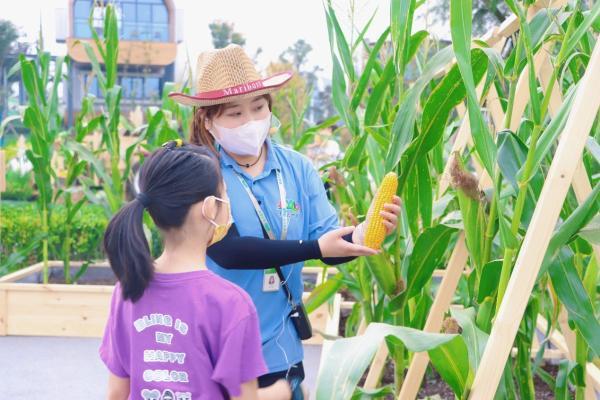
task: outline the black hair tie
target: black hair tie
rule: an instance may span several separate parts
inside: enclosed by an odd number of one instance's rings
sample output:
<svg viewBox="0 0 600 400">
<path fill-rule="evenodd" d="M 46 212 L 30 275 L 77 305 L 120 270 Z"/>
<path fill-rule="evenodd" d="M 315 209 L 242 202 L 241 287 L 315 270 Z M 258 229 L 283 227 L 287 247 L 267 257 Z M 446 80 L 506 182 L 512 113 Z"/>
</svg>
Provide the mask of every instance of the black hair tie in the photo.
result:
<svg viewBox="0 0 600 400">
<path fill-rule="evenodd" d="M 144 193 L 141 192 L 136 195 L 136 200 L 137 200 L 142 204 L 144 208 L 146 208 L 150 205 L 151 201 L 150 197 Z"/>
</svg>

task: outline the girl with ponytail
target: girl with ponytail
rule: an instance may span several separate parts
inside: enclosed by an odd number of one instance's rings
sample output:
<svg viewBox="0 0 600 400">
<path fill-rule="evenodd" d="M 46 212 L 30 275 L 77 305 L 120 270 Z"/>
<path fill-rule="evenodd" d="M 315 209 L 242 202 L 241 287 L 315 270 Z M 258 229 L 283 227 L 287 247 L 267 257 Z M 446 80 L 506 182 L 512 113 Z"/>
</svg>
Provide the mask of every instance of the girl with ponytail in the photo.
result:
<svg viewBox="0 0 600 400">
<path fill-rule="evenodd" d="M 112 218 L 105 233 L 104 244 L 111 267 L 118 279 L 111 302 L 111 308 L 99 355 L 109 370 L 108 399 L 140 398 L 145 399 L 289 399 L 292 392 L 284 380 L 259 391 L 256 378 L 267 371 L 261 350 L 261 339 L 257 314 L 251 299 L 244 291 L 206 269 L 206 248 L 224 238 L 231 224 L 230 208 L 218 164 L 212 152 L 203 147 L 173 141 L 151 154 L 141 168 L 139 178 L 139 194 Z M 161 232 L 165 250 L 155 261 L 152 257 L 143 229 L 143 217 L 146 210 Z"/>
</svg>

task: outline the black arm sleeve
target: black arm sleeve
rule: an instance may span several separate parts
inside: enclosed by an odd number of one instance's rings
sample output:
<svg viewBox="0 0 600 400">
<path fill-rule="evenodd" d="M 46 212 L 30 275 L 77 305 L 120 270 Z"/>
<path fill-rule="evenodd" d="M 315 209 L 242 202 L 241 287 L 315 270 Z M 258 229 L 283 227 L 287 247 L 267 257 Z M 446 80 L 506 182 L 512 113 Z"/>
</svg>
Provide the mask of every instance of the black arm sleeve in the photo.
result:
<svg viewBox="0 0 600 400">
<path fill-rule="evenodd" d="M 349 262 L 357 258 L 357 257 L 320 257 L 320 260 L 324 262 L 325 264 L 330 265 L 337 265 Z M 342 237 L 348 242 L 353 243 L 352 238 L 352 234 L 349 234 Z"/>
<path fill-rule="evenodd" d="M 264 238 L 250 237 L 241 237 L 234 223 L 225 238 L 211 246 L 207 250 L 207 255 L 223 268 L 230 269 L 265 269 L 318 258 L 328 265 L 335 265 L 350 261 L 356 257 L 345 257 L 323 258 L 317 240 L 300 241 L 296 240 L 272 240 Z M 344 239 L 351 242 L 351 235 L 346 235 Z"/>
</svg>

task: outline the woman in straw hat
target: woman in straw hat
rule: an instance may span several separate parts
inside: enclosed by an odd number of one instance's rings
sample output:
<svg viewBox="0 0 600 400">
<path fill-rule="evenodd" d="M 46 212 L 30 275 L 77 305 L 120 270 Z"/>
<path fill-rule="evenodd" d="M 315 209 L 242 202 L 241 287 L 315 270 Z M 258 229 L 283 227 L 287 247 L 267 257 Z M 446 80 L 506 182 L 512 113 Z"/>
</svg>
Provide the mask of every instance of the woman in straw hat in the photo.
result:
<svg viewBox="0 0 600 400">
<path fill-rule="evenodd" d="M 291 79 L 293 73 L 285 72 L 263 79 L 246 53 L 236 44 L 225 48 L 204 52 L 198 57 L 196 94 L 171 93 L 170 97 L 177 102 L 194 107 L 194 119 L 190 142 L 211 148 L 218 157 L 230 200 L 234 223 L 226 238 L 208 249 L 208 268 L 246 290 L 254 301 L 259 316 L 264 356 L 269 373 L 259 378 L 259 387 L 265 387 L 285 377 L 292 385 L 296 398 L 302 398 L 299 384 L 304 378 L 302 340 L 311 336 L 311 330 L 301 302 L 303 287 L 301 272 L 304 260 L 319 259 L 330 265 L 346 262 L 358 256 L 374 255 L 375 251 L 363 246 L 364 223 L 357 226 L 340 228 L 335 208 L 330 204 L 318 173 L 307 157 L 273 142 L 268 136 L 272 121 L 270 93 L 279 89 Z M 401 200 L 396 196 L 393 204 L 388 204 L 382 215 L 389 234 L 396 229 Z"/>
</svg>

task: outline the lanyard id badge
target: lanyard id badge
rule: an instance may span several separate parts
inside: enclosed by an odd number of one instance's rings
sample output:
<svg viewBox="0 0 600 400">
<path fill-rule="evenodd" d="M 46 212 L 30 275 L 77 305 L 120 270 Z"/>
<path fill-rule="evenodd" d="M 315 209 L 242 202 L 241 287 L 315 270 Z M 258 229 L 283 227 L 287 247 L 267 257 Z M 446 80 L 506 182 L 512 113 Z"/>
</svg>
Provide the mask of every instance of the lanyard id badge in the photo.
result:
<svg viewBox="0 0 600 400">
<path fill-rule="evenodd" d="M 268 236 L 272 240 L 276 240 L 276 238 L 272 228 L 252 191 L 243 177 L 236 172 L 238 178 L 248 195 L 254 207 L 261 224 Z M 276 174 L 280 197 L 281 207 L 282 227 L 281 240 L 285 240 L 287 236 L 287 232 L 289 227 L 289 217 L 285 209 L 286 201 L 286 195 L 285 188 L 280 170 L 276 170 Z M 263 275 L 263 292 L 275 292 L 279 290 L 281 281 L 274 267 L 269 269 L 265 269 Z"/>
<path fill-rule="evenodd" d="M 279 290 L 280 284 L 280 280 L 275 268 L 264 269 L 263 280 L 263 292 L 275 292 Z"/>
</svg>

